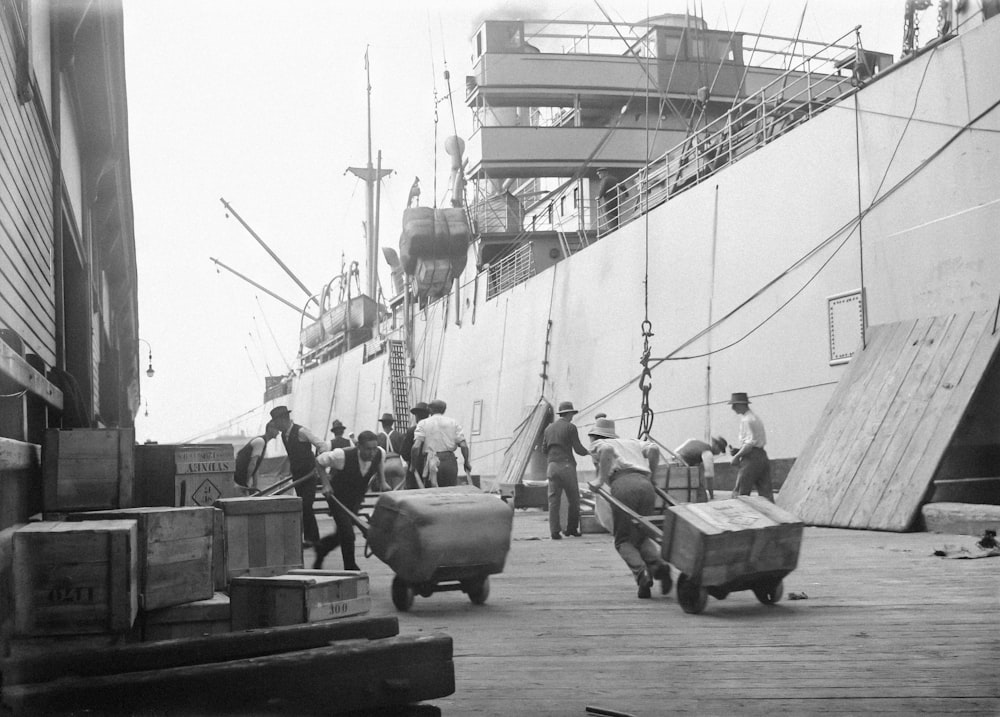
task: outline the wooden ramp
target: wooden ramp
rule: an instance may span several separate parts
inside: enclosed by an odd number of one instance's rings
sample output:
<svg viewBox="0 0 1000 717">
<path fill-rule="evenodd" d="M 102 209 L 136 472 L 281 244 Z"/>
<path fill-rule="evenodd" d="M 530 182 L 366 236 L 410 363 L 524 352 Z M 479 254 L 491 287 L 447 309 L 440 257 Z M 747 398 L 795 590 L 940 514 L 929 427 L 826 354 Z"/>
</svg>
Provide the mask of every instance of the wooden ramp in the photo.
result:
<svg viewBox="0 0 1000 717">
<path fill-rule="evenodd" d="M 810 525 L 898 531 L 909 530 L 932 485 L 932 479 L 969 404 L 988 370 L 998 370 L 995 359 L 1000 338 L 995 310 L 919 319 L 870 327 L 866 349 L 856 353 L 819 420 L 815 430 L 778 495 L 777 503 Z"/>
<path fill-rule="evenodd" d="M 522 480 L 533 450 L 539 441 L 546 426 L 551 422 L 552 412 L 552 405 L 544 398 L 540 398 L 538 402 L 514 431 L 514 437 L 510 445 L 505 451 L 501 467 L 497 477 L 498 484 L 502 486 L 516 484 Z"/>
</svg>

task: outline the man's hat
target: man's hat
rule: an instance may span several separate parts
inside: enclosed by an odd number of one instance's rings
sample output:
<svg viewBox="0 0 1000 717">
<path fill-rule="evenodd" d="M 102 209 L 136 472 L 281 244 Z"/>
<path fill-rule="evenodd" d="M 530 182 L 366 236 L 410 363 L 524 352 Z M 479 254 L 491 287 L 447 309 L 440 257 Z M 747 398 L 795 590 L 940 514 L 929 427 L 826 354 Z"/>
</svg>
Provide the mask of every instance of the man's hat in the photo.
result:
<svg viewBox="0 0 1000 717">
<path fill-rule="evenodd" d="M 428 403 L 429 409 L 430 409 L 435 411 L 439 413 L 443 413 L 446 409 L 447 405 L 445 401 L 439 399 L 435 399 Z"/>
<path fill-rule="evenodd" d="M 347 428 L 339 419 L 335 419 L 332 423 L 331 427 L 331 431 L 344 430 Z"/>
<path fill-rule="evenodd" d="M 410 411 L 413 415 L 421 415 L 421 414 L 425 416 L 429 414 L 429 409 L 427 403 L 423 402 L 417 402 Z"/>
<path fill-rule="evenodd" d="M 724 452 L 728 445 L 728 443 L 726 439 L 720 436 L 712 436 L 711 441 L 712 447 L 714 452 L 720 453 Z"/>
<path fill-rule="evenodd" d="M 565 401 L 560 403 L 557 412 L 558 415 L 570 414 L 574 414 L 578 413 L 578 412 L 570 401 Z"/>
<path fill-rule="evenodd" d="M 279 406 L 274 408 L 270 411 L 270 415 L 272 419 L 277 419 L 285 417 L 291 414 L 289 410 L 286 406 Z"/>
<path fill-rule="evenodd" d="M 617 438 L 614 420 L 603 418 L 597 420 L 592 428 L 588 432 L 588 436 L 594 436 L 613 439 Z"/>
<path fill-rule="evenodd" d="M 735 392 L 731 394 L 731 398 L 728 403 L 731 405 L 736 404 L 742 404 L 749 405 L 750 401 L 748 399 L 747 393 L 743 392 Z"/>
<path fill-rule="evenodd" d="M 385 412 L 379 420 L 379 421 L 383 423 L 390 422 L 388 423 L 396 422 L 394 417 L 391 413 Z"/>
</svg>

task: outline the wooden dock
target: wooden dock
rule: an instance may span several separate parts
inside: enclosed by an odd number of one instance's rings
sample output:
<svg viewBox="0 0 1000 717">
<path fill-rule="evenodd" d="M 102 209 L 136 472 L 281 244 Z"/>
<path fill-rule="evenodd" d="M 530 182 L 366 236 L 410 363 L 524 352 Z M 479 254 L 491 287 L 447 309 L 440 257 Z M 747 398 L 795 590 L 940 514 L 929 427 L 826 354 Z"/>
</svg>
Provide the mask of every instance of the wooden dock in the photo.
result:
<svg viewBox="0 0 1000 717">
<path fill-rule="evenodd" d="M 398 615 L 402 636 L 443 631 L 454 638 L 456 694 L 432 703 L 445 716 L 485 715 L 584 716 L 589 705 L 640 717 L 685 713 L 699 715 L 924 714 L 1000 715 L 1000 558 L 958 560 L 935 557 L 932 551 L 946 544 L 974 544 L 975 537 L 805 528 L 799 565 L 785 580 L 785 598 L 773 607 L 760 604 L 751 592 L 734 593 L 722 601 L 711 598 L 703 614 L 690 616 L 680 609 L 673 594 L 641 600 L 607 533 L 550 541 L 544 511 L 516 511 L 514 538 L 504 573 L 491 577 L 491 597 L 479 607 L 458 591 L 417 598 L 410 612 L 397 613 L 390 599 L 391 570 L 373 556 L 358 563 L 371 574 L 372 614 Z M 327 557 L 326 569 L 341 567 L 339 551 Z M 807 600 L 788 600 L 789 592 L 806 593 Z M 325 517 L 320 531 L 326 531 L 332 521 Z"/>
</svg>

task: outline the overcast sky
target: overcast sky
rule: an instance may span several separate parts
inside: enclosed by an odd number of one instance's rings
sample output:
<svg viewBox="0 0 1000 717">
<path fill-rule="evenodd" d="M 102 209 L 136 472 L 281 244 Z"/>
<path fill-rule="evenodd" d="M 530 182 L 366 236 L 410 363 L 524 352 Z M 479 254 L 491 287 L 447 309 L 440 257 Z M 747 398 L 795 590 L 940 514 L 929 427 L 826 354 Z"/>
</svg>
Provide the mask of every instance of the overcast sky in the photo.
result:
<svg viewBox="0 0 1000 717">
<path fill-rule="evenodd" d="M 463 101 L 465 76 L 471 72 L 471 36 L 483 18 L 602 20 L 601 6 L 613 19 L 639 22 L 646 16 L 685 11 L 685 0 L 509 3 L 373 0 L 346 3 L 341 0 L 126 0 L 124 11 L 131 167 L 139 280 L 140 335 L 152 348 L 155 378 L 142 377 L 143 404 L 136 421 L 138 441 L 182 442 L 260 403 L 265 375 L 286 373 L 294 364 L 298 346 L 299 315 L 210 262 L 215 257 L 300 306 L 306 297 L 234 219 L 227 219 L 219 198 L 224 197 L 312 291 L 317 292 L 340 270 L 342 255 L 363 263 L 364 186 L 344 170 L 367 163 L 365 51 L 370 55 L 373 145 L 394 173 L 383 185 L 381 214 L 382 244 L 396 247 L 407 193 L 415 175 L 421 177 L 423 204 L 430 205 L 437 153 L 439 198 L 447 185 L 448 162 L 441 143 L 453 130 L 443 69 L 450 70 L 459 134 L 467 134 L 470 123 Z M 904 0 L 813 0 L 806 5 L 801 37 L 830 42 L 860 23 L 865 47 L 900 55 Z M 803 17 L 803 0 L 702 1 L 696 4 L 711 27 L 793 37 Z M 434 143 L 435 90 L 438 98 L 438 150 Z M 933 35 L 932 17 L 925 19 L 927 40 Z M 141 368 L 147 368 L 147 344 L 142 344 Z"/>
</svg>

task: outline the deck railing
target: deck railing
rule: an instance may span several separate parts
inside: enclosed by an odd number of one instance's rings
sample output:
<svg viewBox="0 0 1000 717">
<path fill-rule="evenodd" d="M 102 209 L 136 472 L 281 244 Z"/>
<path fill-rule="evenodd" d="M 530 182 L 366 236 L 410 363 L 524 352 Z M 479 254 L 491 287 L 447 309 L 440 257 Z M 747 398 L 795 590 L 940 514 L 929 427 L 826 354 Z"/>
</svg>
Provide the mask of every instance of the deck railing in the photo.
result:
<svg viewBox="0 0 1000 717">
<path fill-rule="evenodd" d="M 486 299 L 488 300 L 509 289 L 525 281 L 534 275 L 534 265 L 532 247 L 530 243 L 519 247 L 499 261 L 486 267 L 487 281 L 487 292 Z"/>
</svg>

